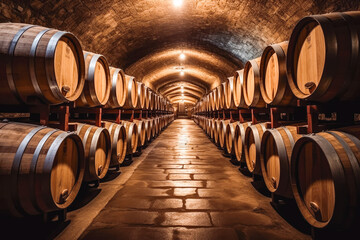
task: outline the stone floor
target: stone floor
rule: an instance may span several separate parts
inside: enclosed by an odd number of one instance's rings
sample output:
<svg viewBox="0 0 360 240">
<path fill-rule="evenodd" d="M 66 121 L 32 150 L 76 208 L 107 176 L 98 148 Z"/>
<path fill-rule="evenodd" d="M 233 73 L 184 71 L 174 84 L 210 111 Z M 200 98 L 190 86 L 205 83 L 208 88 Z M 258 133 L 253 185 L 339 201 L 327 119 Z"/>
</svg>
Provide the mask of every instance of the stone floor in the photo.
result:
<svg viewBox="0 0 360 240">
<path fill-rule="evenodd" d="M 239 172 L 238 166 L 233 165 L 207 137 L 203 131 L 191 120 L 185 119 L 180 119 L 173 122 L 151 145 L 153 145 L 144 158 L 134 170 L 132 174 L 82 234 L 80 239 L 208 239 L 310 239 L 308 226 L 303 222 L 295 207 L 286 207 L 273 208 L 265 191 L 248 177 Z"/>
</svg>

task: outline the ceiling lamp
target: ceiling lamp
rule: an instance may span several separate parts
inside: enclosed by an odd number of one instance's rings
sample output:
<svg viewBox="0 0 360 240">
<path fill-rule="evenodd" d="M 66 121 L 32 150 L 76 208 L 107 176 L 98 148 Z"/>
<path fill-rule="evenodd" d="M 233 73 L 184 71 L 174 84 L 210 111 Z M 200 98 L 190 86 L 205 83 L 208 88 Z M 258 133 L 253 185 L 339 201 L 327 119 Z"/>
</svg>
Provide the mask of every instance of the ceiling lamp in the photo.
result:
<svg viewBox="0 0 360 240">
<path fill-rule="evenodd" d="M 185 60 L 186 56 L 183 52 L 179 55 L 179 59 L 181 60 Z"/>
<path fill-rule="evenodd" d="M 175 7 L 179 7 L 182 6 L 183 2 L 183 0 L 173 0 L 173 4 Z"/>
<path fill-rule="evenodd" d="M 184 76 L 184 71 L 182 69 L 180 72 L 180 76 Z"/>
</svg>

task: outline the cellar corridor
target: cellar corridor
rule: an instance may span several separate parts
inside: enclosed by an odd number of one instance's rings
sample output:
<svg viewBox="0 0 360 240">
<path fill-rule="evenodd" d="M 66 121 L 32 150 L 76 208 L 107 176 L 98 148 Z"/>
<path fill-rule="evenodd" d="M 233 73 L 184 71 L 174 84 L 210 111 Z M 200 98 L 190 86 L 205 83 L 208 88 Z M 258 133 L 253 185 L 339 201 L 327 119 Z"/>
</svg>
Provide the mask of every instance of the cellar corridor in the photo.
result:
<svg viewBox="0 0 360 240">
<path fill-rule="evenodd" d="M 261 194 L 251 183 L 252 179 L 241 174 L 238 166 L 233 165 L 213 144 L 202 130 L 191 119 L 178 119 L 171 124 L 142 154 L 146 156 L 134 171 L 132 175 L 122 187 L 95 218 L 91 224 L 81 235 L 81 239 L 217 239 L 310 239 L 307 235 L 294 228 L 279 215 L 270 204 L 270 198 Z M 127 172 L 126 166 L 121 170 Z M 60 238 L 67 238 L 60 234 Z M 135 158 L 134 163 L 140 159 Z M 68 228 L 72 228 L 71 222 Z"/>
</svg>

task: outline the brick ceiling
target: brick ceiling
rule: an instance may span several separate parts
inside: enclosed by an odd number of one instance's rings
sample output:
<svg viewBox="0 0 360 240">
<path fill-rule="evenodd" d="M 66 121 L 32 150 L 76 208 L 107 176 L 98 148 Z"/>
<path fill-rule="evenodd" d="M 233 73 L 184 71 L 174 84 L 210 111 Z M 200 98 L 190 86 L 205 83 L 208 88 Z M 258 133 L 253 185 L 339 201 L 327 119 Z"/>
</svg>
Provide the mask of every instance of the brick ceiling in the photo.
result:
<svg viewBox="0 0 360 240">
<path fill-rule="evenodd" d="M 155 90 L 159 91 L 174 102 L 181 101 L 179 84 L 184 86 L 186 102 L 194 102 L 205 93 L 233 74 L 236 69 L 240 69 L 247 60 L 260 56 L 264 47 L 269 44 L 283 41 L 288 39 L 294 26 L 298 20 L 307 15 L 337 11 L 356 10 L 360 9 L 360 1 L 336 0 L 219 0 L 183 0 L 183 6 L 175 7 L 172 0 L 52 0 L 34 0 L 28 1 L 12 0 L 1 0 L 0 5 L 0 22 L 10 21 L 36 24 L 73 32 L 81 41 L 84 49 L 105 55 L 112 66 L 123 68 L 127 74 L 135 76 L 138 81 L 142 81 Z M 179 58 L 180 53 L 184 53 L 187 57 L 182 62 Z M 185 76 L 179 76 L 182 68 Z"/>
</svg>

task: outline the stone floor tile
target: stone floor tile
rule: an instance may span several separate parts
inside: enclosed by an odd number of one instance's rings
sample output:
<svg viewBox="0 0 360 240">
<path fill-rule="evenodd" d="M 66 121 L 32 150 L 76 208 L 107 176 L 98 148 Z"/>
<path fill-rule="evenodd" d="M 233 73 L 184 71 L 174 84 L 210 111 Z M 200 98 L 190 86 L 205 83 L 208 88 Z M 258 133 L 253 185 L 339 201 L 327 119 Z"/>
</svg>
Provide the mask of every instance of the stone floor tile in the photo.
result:
<svg viewBox="0 0 360 240">
<path fill-rule="evenodd" d="M 190 174 L 169 174 L 169 180 L 191 180 L 191 178 Z"/>
<path fill-rule="evenodd" d="M 174 237 L 179 240 L 188 240 L 192 239 L 201 240 L 220 240 L 218 239 L 227 240 L 237 240 L 239 239 L 237 235 L 235 230 L 231 228 L 176 228 L 174 231 Z"/>
<path fill-rule="evenodd" d="M 196 190 L 198 189 L 195 188 L 174 188 L 174 196 L 192 196 L 197 194 Z"/>
<path fill-rule="evenodd" d="M 164 213 L 164 220 L 161 224 L 161 225 L 166 226 L 194 226 L 198 227 L 205 226 L 211 226 L 211 224 L 210 219 L 208 214 L 204 212 L 168 212 Z"/>
<path fill-rule="evenodd" d="M 273 224 L 271 218 L 263 214 L 255 213 L 251 211 L 233 211 L 229 212 L 214 212 L 210 213 L 212 221 L 215 226 L 232 226 L 237 225 L 258 226 L 264 226 Z"/>
<path fill-rule="evenodd" d="M 200 181 L 188 180 L 175 180 L 173 181 L 149 181 L 149 186 L 152 187 L 203 187 L 205 186 L 204 182 Z"/>
<path fill-rule="evenodd" d="M 182 208 L 183 206 L 183 201 L 182 199 L 174 198 L 168 198 L 164 199 L 159 199 L 155 200 L 155 201 L 152 206 L 152 209 L 165 209 Z"/>
</svg>

